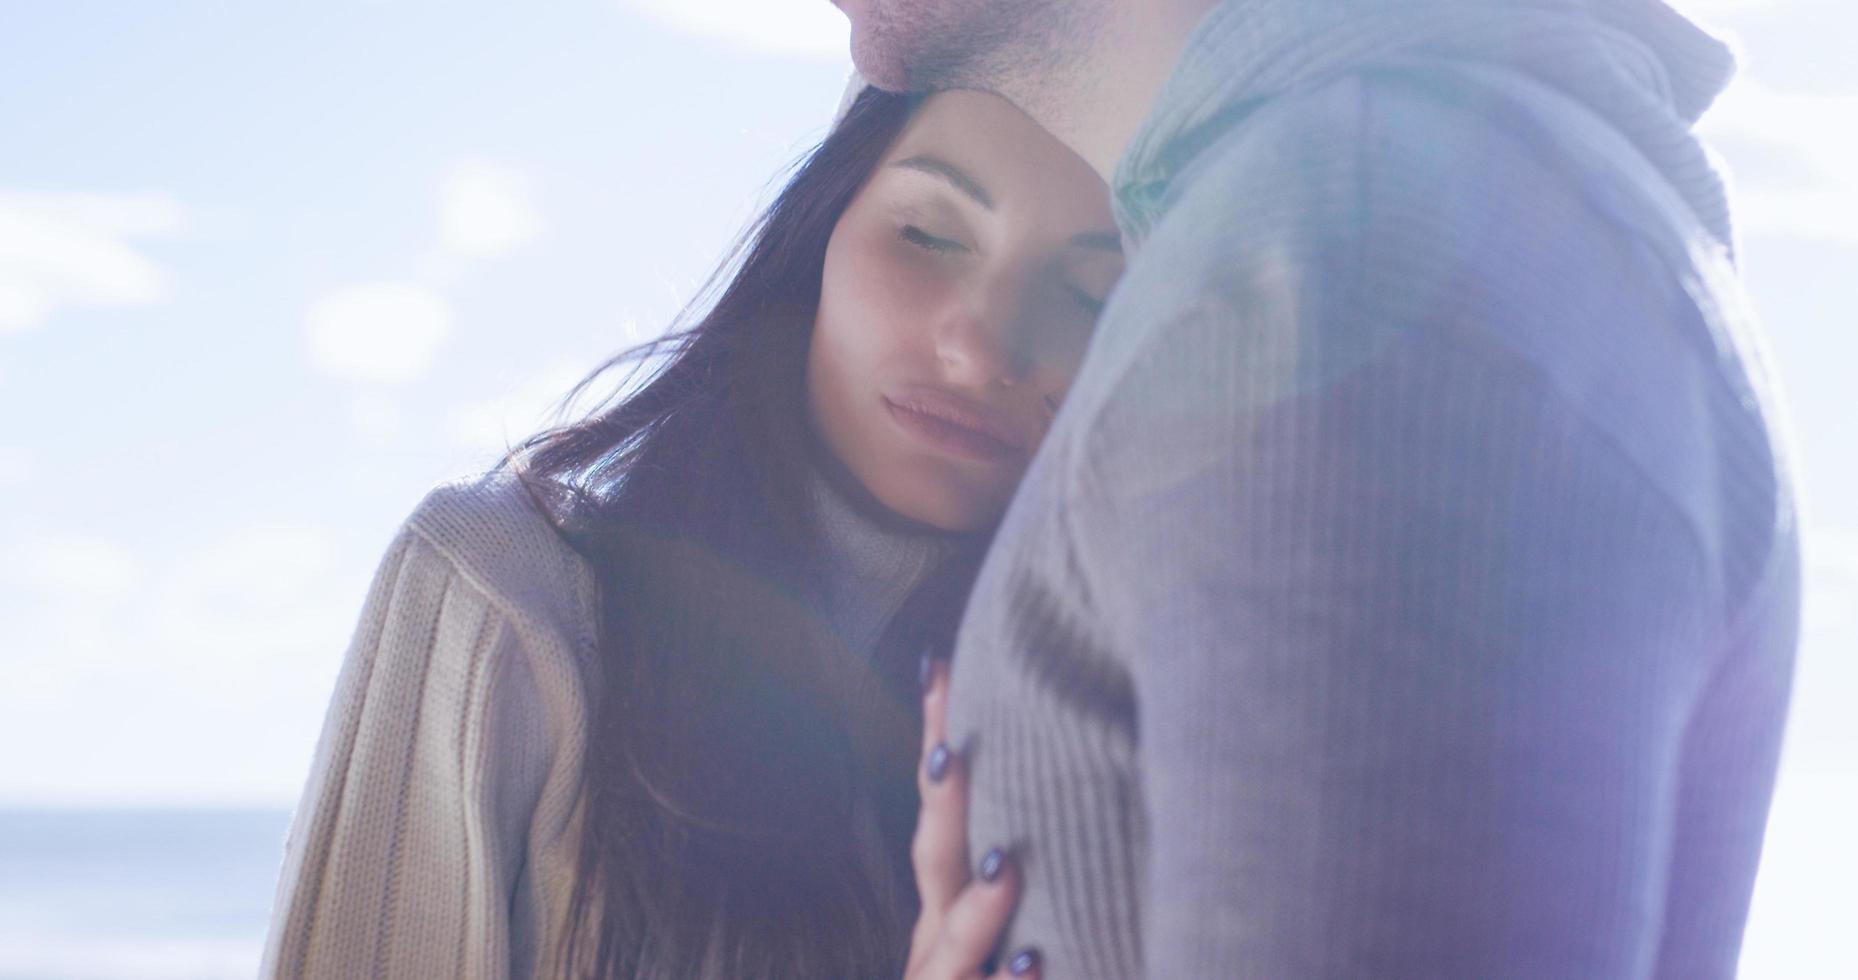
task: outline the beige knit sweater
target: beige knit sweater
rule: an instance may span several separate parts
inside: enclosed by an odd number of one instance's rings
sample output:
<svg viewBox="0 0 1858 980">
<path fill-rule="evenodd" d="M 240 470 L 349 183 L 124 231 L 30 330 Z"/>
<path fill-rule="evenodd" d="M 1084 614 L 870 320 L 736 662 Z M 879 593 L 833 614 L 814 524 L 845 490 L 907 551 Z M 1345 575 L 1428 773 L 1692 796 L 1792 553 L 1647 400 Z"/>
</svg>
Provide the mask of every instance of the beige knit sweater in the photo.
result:
<svg viewBox="0 0 1858 980">
<path fill-rule="evenodd" d="M 596 590 L 591 568 L 550 526 L 507 472 L 437 487 L 410 514 L 380 564 L 345 660 L 288 840 L 261 975 L 271 977 L 503 978 L 554 974 L 547 957 L 561 941 L 578 852 L 578 785 L 597 670 L 593 657 Z M 871 522 L 816 473 L 811 487 L 830 561 L 828 603 L 818 614 L 853 651 L 870 651 L 889 616 L 948 552 L 940 539 L 907 535 Z"/>
</svg>

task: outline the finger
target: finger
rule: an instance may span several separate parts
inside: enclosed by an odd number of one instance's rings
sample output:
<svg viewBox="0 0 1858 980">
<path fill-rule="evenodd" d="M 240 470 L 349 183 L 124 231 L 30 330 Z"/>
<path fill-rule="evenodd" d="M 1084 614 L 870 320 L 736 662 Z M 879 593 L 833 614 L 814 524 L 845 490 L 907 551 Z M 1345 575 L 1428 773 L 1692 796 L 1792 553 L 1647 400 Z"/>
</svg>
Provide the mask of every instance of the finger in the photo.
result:
<svg viewBox="0 0 1858 980">
<path fill-rule="evenodd" d="M 921 802 L 917 824 L 911 846 L 911 856 L 924 918 L 939 917 L 946 911 L 969 880 L 966 811 L 968 772 L 964 759 L 944 743 L 937 742 L 930 750 L 919 767 L 918 784 Z"/>
<path fill-rule="evenodd" d="M 1014 862 L 996 849 L 983 860 L 982 874 L 962 890 L 947 913 L 941 935 L 927 962 L 927 976 L 976 976 L 999 939 L 1019 897 L 1021 886 L 1020 873 Z"/>
<path fill-rule="evenodd" d="M 925 662 L 927 666 L 923 676 L 923 710 L 924 726 L 922 752 L 926 756 L 933 746 L 947 738 L 945 725 L 950 666 L 948 661 L 938 658 L 928 658 Z"/>
</svg>

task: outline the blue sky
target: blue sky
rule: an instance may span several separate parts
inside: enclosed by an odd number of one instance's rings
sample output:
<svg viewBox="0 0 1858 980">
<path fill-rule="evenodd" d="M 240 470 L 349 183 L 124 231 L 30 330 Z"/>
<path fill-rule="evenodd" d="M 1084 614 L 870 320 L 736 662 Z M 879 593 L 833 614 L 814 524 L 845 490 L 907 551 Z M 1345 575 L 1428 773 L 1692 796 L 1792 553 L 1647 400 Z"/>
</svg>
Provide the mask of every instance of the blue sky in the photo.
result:
<svg viewBox="0 0 1858 980">
<path fill-rule="evenodd" d="M 788 160 L 820 135 L 847 73 L 842 22 L 823 0 L 565 0 L 544 4 L 331 0 L 315 5 L 0 1 L 0 604 L 0 806 L 289 805 L 300 786 L 330 687 L 373 566 L 400 519 L 431 483 L 481 466 L 603 355 L 658 332 L 701 280 Z M 1799 691 L 1750 944 L 1751 968 L 1858 967 L 1858 946 L 1833 925 L 1858 921 L 1858 847 L 1842 829 L 1858 817 L 1858 666 L 1858 436 L 1850 419 L 1858 334 L 1858 63 L 1848 56 L 1858 12 L 1838 0 L 1702 0 L 1681 4 L 1739 36 L 1746 71 L 1704 126 L 1736 174 L 1747 276 L 1792 405 L 1813 550 Z"/>
</svg>

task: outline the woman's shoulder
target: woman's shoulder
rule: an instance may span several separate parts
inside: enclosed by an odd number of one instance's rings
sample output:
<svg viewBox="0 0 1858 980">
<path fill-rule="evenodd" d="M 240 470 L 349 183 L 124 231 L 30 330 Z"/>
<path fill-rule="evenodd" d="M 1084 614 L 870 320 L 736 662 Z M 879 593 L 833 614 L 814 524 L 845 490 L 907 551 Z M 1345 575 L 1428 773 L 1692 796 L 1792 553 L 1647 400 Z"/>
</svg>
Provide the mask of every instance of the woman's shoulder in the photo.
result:
<svg viewBox="0 0 1858 980">
<path fill-rule="evenodd" d="M 504 467 L 443 482 L 429 490 L 405 520 L 404 529 L 493 603 L 503 615 L 528 627 L 556 631 L 572 646 L 583 650 L 593 645 L 597 593 L 591 565 L 565 539 L 516 475 Z"/>
<path fill-rule="evenodd" d="M 439 941 L 433 937 L 518 936 L 538 922 L 537 909 L 566 908 L 559 869 L 573 867 L 575 817 L 593 690 L 591 574 L 512 474 L 495 471 L 434 486 L 404 520 L 379 563 L 332 696 L 303 796 L 289 834 L 262 975 L 298 977 L 359 975 L 372 963 L 401 963 L 407 975 L 507 974 L 509 943 Z M 418 928 L 387 928 L 404 921 Z"/>
</svg>

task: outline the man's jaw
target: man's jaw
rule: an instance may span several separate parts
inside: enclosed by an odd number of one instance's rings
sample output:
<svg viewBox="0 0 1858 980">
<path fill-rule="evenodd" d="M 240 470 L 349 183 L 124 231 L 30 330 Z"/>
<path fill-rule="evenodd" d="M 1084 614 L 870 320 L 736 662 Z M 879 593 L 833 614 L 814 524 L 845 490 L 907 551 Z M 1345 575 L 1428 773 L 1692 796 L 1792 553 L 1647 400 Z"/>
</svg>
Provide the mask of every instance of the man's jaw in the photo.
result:
<svg viewBox="0 0 1858 980">
<path fill-rule="evenodd" d="M 887 8 L 882 0 L 830 0 L 850 21 L 850 54 L 858 74 L 870 84 L 884 91 L 905 94 L 917 91 L 899 48 L 897 33 L 889 20 Z"/>
<path fill-rule="evenodd" d="M 851 19 L 852 57 L 861 75 L 879 89 L 906 93 L 958 88 L 989 90 L 1014 103 L 1090 163 L 1106 181 L 1172 69 L 1192 28 L 1217 0 L 1058 0 L 1064 5 L 1046 9 L 1047 0 L 831 0 Z"/>
</svg>

